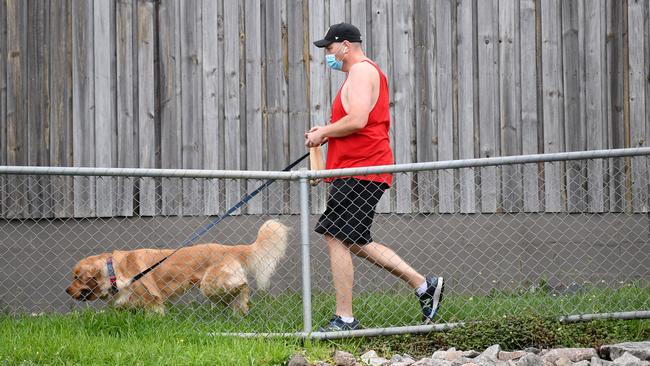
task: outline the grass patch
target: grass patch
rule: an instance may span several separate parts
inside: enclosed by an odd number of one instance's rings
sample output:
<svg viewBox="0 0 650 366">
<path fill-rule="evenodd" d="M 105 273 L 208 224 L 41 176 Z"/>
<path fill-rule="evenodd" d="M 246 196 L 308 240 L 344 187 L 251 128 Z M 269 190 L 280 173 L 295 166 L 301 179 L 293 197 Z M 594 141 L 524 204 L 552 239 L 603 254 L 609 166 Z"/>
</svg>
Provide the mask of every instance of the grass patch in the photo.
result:
<svg viewBox="0 0 650 366">
<path fill-rule="evenodd" d="M 443 333 L 329 341 L 302 342 L 297 339 L 246 339 L 210 336 L 214 332 L 294 332 L 302 329 L 302 305 L 298 294 L 275 296 L 260 293 L 254 297 L 251 312 L 247 317 L 234 316 L 228 309 L 201 304 L 170 306 L 168 316 L 108 309 L 103 311 L 84 310 L 66 314 L 48 314 L 40 316 L 0 316 L 0 364 L 201 364 L 224 365 L 282 365 L 292 353 L 305 353 L 311 360 L 328 359 L 333 349 L 344 349 L 358 354 L 368 349 L 374 349 L 385 355 L 405 352 L 417 357 L 429 355 L 434 348 L 482 349 L 498 342 L 505 349 L 519 349 L 527 347 L 580 346 L 597 346 L 604 343 L 650 339 L 650 320 L 618 321 L 599 321 L 575 324 L 563 324 L 554 319 L 561 315 L 649 309 L 650 289 L 630 285 L 617 290 L 587 290 L 567 296 L 557 296 L 545 290 L 515 294 L 493 293 L 483 296 L 447 296 L 437 322 L 482 321 Z M 411 294 L 397 294 L 393 293 L 370 293 L 355 298 L 355 311 L 365 327 L 380 327 L 418 324 L 420 318 L 418 305 Z M 315 327 L 329 318 L 334 307 L 333 295 L 316 293 L 313 298 Z"/>
<path fill-rule="evenodd" d="M 193 321 L 142 313 L 109 310 L 99 313 L 89 311 L 77 312 L 67 315 L 59 315 L 4 317 L 0 319 L 0 330 L 3 340 L 0 344 L 0 364 L 51 364 L 56 365 L 81 364 L 85 365 L 96 364 L 168 365 L 191 364 L 232 365 L 272 365 L 281 364 L 293 353 L 302 349 L 302 343 L 296 339 L 245 339 L 208 336 L 206 327 L 198 325 Z M 322 352 L 314 351 L 314 353 L 326 357 Z"/>
</svg>

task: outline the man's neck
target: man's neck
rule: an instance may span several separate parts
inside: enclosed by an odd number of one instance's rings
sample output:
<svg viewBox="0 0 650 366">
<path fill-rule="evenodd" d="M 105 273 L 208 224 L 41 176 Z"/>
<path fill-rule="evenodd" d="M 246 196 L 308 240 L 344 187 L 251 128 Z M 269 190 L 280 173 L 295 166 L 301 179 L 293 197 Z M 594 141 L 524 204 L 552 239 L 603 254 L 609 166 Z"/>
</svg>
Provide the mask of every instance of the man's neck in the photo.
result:
<svg viewBox="0 0 650 366">
<path fill-rule="evenodd" d="M 352 66 L 358 63 L 368 59 L 363 52 L 360 52 L 356 53 L 348 54 L 348 58 L 345 67 L 346 67 L 344 71 L 348 73 Z"/>
</svg>

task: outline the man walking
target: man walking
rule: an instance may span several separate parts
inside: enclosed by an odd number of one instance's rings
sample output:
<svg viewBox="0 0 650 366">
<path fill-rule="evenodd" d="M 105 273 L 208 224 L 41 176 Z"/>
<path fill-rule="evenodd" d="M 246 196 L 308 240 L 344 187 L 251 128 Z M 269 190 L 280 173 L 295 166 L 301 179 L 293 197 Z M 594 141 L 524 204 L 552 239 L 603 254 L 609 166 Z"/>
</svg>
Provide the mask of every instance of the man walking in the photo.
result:
<svg viewBox="0 0 650 366">
<path fill-rule="evenodd" d="M 326 210 L 319 220 L 315 231 L 324 235 L 327 242 L 334 287 L 336 294 L 336 308 L 334 316 L 321 331 L 341 331 L 358 329 L 360 325 L 352 311 L 352 291 L 354 275 L 351 253 L 363 258 L 384 269 L 403 280 L 415 290 L 421 306 L 425 323 L 430 323 L 438 311 L 444 288 L 443 278 L 434 276 L 424 277 L 404 261 L 391 249 L 372 240 L 371 229 L 376 206 L 383 193 L 392 183 L 392 174 L 373 174 L 362 176 L 327 179 L 331 184 Z M 385 165 L 393 164 L 393 155 L 390 147 L 389 132 L 390 123 L 389 94 L 387 79 L 379 67 L 365 55 L 361 47 L 362 37 L 357 27 L 346 23 L 331 25 L 324 39 L 314 42 L 315 46 L 326 49 L 326 61 L 328 66 L 334 70 L 345 72 L 347 76 L 332 105 L 330 125 L 314 127 L 305 134 L 306 146 L 315 147 L 328 140 L 326 169 L 331 169 Z"/>
</svg>

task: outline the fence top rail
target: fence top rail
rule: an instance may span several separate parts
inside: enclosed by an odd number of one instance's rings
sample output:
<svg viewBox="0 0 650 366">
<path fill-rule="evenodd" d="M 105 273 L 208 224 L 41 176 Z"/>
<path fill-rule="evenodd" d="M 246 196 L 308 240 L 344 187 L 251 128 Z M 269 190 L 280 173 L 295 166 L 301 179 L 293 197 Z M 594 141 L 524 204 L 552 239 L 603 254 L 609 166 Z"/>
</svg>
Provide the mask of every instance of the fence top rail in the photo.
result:
<svg viewBox="0 0 650 366">
<path fill-rule="evenodd" d="M 0 175 L 55 175 L 78 176 L 112 176 L 135 177 L 197 178 L 297 180 L 301 178 L 310 179 L 365 175 L 371 174 L 428 171 L 519 164 L 595 159 L 642 156 L 650 155 L 650 147 L 613 149 L 511 156 L 441 161 L 390 165 L 359 168 L 353 168 L 313 171 L 303 169 L 289 172 L 277 171 L 216 170 L 180 169 L 109 168 L 89 167 L 0 166 Z"/>
</svg>

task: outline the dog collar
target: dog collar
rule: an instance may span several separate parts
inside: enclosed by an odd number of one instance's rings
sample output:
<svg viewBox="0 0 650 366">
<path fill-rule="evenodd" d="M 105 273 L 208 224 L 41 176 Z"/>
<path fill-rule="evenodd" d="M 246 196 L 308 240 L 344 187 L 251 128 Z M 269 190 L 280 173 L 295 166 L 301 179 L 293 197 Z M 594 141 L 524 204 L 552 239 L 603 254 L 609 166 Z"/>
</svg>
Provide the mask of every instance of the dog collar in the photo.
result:
<svg viewBox="0 0 650 366">
<path fill-rule="evenodd" d="M 109 281 L 111 286 L 109 290 L 109 292 L 113 295 L 114 295 L 119 291 L 117 285 L 116 280 L 116 276 L 113 265 L 113 260 L 110 256 L 107 260 L 107 266 L 109 278 Z"/>
</svg>

